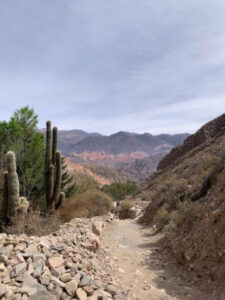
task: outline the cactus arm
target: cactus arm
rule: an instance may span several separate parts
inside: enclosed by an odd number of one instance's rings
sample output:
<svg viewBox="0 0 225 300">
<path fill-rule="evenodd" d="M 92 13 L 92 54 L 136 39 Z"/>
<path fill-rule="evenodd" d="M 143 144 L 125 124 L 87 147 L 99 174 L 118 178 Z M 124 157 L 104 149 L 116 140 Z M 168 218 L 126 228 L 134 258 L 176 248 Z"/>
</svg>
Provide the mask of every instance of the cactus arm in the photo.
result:
<svg viewBox="0 0 225 300">
<path fill-rule="evenodd" d="M 53 130 L 53 135 L 52 150 L 52 163 L 55 167 L 56 163 L 56 155 L 58 140 L 58 131 L 57 127 L 54 127 Z"/>
<path fill-rule="evenodd" d="M 56 152 L 56 171 L 55 169 L 56 175 L 55 184 L 52 198 L 51 203 L 52 201 L 53 208 L 57 202 L 59 198 L 61 186 L 62 169 L 61 160 L 61 153 L 58 149 Z"/>
<path fill-rule="evenodd" d="M 63 204 L 65 197 L 65 193 L 63 192 L 61 192 L 59 196 L 57 203 L 56 201 L 55 208 L 56 210 L 60 208 Z"/>
<path fill-rule="evenodd" d="M 47 204 L 48 208 L 51 208 L 52 206 L 52 197 L 54 189 L 54 169 L 55 169 L 53 165 L 50 165 L 48 172 L 48 174 L 46 182 L 46 199 L 48 200 Z"/>
<path fill-rule="evenodd" d="M 52 152 L 51 150 L 52 146 L 52 142 L 51 125 L 51 121 L 47 121 L 46 124 L 46 144 L 45 161 L 45 168 L 47 171 L 50 166 L 52 162 Z"/>
</svg>

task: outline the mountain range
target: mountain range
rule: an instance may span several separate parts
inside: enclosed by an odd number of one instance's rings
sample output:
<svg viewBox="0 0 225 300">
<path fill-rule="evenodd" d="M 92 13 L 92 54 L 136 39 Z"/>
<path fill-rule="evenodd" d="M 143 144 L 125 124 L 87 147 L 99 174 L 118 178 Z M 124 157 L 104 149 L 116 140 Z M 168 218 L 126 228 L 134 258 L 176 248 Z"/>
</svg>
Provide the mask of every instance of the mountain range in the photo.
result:
<svg viewBox="0 0 225 300">
<path fill-rule="evenodd" d="M 153 135 L 146 133 L 142 134 L 126 132 L 122 131 L 108 136 L 97 133 L 88 133 L 82 130 L 59 130 L 59 148 L 65 156 L 67 156 L 73 162 L 88 165 L 98 165 L 115 169 L 117 171 L 121 174 L 126 176 L 128 179 L 138 181 L 142 180 L 155 171 L 160 160 L 173 148 L 182 143 L 188 137 L 188 133 L 171 135 L 167 134 Z"/>
</svg>

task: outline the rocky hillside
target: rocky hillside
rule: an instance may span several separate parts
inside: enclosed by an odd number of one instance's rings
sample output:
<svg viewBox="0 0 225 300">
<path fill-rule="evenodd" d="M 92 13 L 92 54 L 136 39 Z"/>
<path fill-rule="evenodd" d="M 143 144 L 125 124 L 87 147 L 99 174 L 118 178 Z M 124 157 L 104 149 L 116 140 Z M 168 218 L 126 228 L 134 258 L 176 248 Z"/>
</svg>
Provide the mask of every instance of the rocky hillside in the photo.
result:
<svg viewBox="0 0 225 300">
<path fill-rule="evenodd" d="M 59 147 L 63 154 L 71 158 L 72 161 L 76 163 L 85 163 L 89 165 L 98 165 L 111 168 L 114 168 L 127 177 L 132 180 L 141 180 L 156 170 L 158 162 L 174 147 L 182 143 L 189 134 L 181 134 L 171 135 L 163 134 L 155 136 L 148 133 L 143 134 L 139 134 L 124 132 L 119 132 L 109 136 L 105 136 L 95 133 L 89 134 L 80 130 L 72 130 L 68 131 L 59 131 Z"/>
<path fill-rule="evenodd" d="M 89 164 L 72 162 L 70 158 L 66 158 L 67 167 L 70 174 L 74 174 L 77 176 L 84 175 L 82 176 L 86 175 L 92 178 L 96 181 L 97 184 L 102 185 L 108 185 L 114 182 L 122 182 L 127 180 L 127 177 L 125 176 L 120 175 L 117 171 L 112 168 Z"/>
<path fill-rule="evenodd" d="M 172 257 L 181 264 L 186 266 L 190 271 L 195 273 L 198 278 L 207 279 L 210 287 L 211 283 L 221 295 L 222 285 L 221 285 L 225 278 L 225 203 L 225 192 L 224 188 L 225 184 L 225 113 L 223 115 L 205 125 L 193 135 L 189 137 L 185 140 L 184 144 L 175 148 L 163 159 L 159 165 L 159 171 L 152 175 L 142 186 L 141 190 L 137 196 L 150 202 L 142 218 L 142 222 L 155 224 L 159 230 L 163 230 L 165 234 L 164 246 L 167 254 L 170 253 Z M 224 299 L 216 295 L 214 299 Z"/>
</svg>

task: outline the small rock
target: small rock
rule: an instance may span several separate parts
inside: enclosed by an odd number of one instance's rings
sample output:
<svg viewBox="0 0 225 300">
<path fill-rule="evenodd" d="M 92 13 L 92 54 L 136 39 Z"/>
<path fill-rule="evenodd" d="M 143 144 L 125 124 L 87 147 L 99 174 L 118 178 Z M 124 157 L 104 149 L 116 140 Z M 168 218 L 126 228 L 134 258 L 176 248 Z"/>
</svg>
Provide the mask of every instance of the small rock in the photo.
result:
<svg viewBox="0 0 225 300">
<path fill-rule="evenodd" d="M 50 282 L 50 278 L 49 277 L 44 275 L 45 276 L 41 276 L 40 279 L 40 283 L 43 285 L 48 286 Z"/>
<path fill-rule="evenodd" d="M 17 264 L 14 268 L 16 274 L 20 274 L 22 272 L 26 270 L 27 266 L 26 262 L 22 262 L 24 263 Z"/>
<path fill-rule="evenodd" d="M 92 230 L 95 234 L 100 235 L 102 234 L 102 230 L 103 224 L 101 220 L 97 220 L 99 221 L 93 221 L 92 226 Z"/>
<path fill-rule="evenodd" d="M 83 289 L 87 294 L 89 296 L 93 295 L 94 291 L 94 289 L 90 286 L 84 286 Z"/>
<path fill-rule="evenodd" d="M 28 299 L 31 300 L 58 300 L 56 296 L 52 294 L 51 294 L 47 291 L 42 290 L 40 291 L 39 291 L 35 294 L 29 297 Z"/>
<path fill-rule="evenodd" d="M 62 256 L 56 256 L 48 259 L 48 264 L 50 268 L 54 269 L 61 266 L 64 262 L 64 260 Z"/>
<path fill-rule="evenodd" d="M 41 239 L 40 243 L 39 243 L 41 246 L 46 248 L 49 249 L 51 245 L 49 241 L 50 240 L 45 239 Z"/>
<path fill-rule="evenodd" d="M 13 249 L 13 245 L 9 245 L 5 247 L 1 247 L 0 250 L 0 254 L 4 255 L 8 257 L 10 253 L 11 253 Z"/>
<path fill-rule="evenodd" d="M 26 248 L 25 252 L 23 254 L 24 257 L 26 258 L 34 255 L 35 254 L 39 253 L 37 246 L 33 243 L 27 248 Z"/>
<path fill-rule="evenodd" d="M 6 285 L 2 284 L 0 284 L 0 297 L 4 296 L 7 292 L 8 290 Z"/>
<path fill-rule="evenodd" d="M 73 296 L 74 296 L 78 286 L 78 284 L 76 280 L 72 280 L 68 282 L 65 284 L 65 289 L 68 294 L 68 295 Z"/>
<path fill-rule="evenodd" d="M 64 288 L 65 288 L 65 284 L 57 278 L 53 276 L 51 277 L 51 281 L 58 285 L 59 287 Z"/>
<path fill-rule="evenodd" d="M 70 281 L 72 278 L 71 274 L 69 273 L 64 273 L 60 276 L 60 280 L 65 283 Z"/>
<path fill-rule="evenodd" d="M 114 296 L 115 295 L 120 293 L 120 290 L 118 289 L 119 288 L 113 285 L 107 285 L 106 287 L 106 291 L 107 291 Z"/>
<path fill-rule="evenodd" d="M 0 254 L 0 262 L 7 264 L 8 260 L 8 257 L 6 255 L 2 254 Z"/>
<path fill-rule="evenodd" d="M 78 288 L 76 292 L 77 299 L 80 300 L 87 300 L 87 295 L 85 291 L 81 288 Z"/>
<path fill-rule="evenodd" d="M 4 264 L 2 263 L 0 263 L 0 272 L 5 272 L 7 270 Z"/>
<path fill-rule="evenodd" d="M 88 286 L 92 285 L 93 281 L 91 277 L 87 275 L 84 275 L 82 278 L 82 279 L 79 284 L 80 287 Z"/>
</svg>

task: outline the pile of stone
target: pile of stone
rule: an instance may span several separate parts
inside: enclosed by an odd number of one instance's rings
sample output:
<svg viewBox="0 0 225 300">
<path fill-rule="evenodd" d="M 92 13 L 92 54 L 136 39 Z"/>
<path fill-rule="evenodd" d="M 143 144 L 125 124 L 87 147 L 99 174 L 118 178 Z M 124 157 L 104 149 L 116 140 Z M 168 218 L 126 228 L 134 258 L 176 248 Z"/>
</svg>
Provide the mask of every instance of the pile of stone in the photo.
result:
<svg viewBox="0 0 225 300">
<path fill-rule="evenodd" d="M 23 300 L 52 300 L 63 299 L 67 300 L 71 299 L 84 300 L 108 300 L 112 299 L 123 300 L 127 298 L 119 287 L 115 286 L 110 275 L 106 273 L 96 253 L 100 245 L 99 235 L 101 235 L 103 227 L 113 221 L 113 216 L 109 215 L 101 218 L 83 219 L 75 219 L 70 222 L 63 225 L 60 230 L 48 236 L 38 237 L 22 235 L 19 236 L 13 235 L 0 234 L 0 299 Z"/>
</svg>

